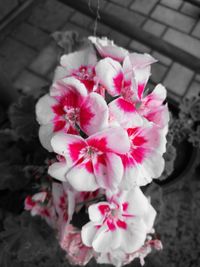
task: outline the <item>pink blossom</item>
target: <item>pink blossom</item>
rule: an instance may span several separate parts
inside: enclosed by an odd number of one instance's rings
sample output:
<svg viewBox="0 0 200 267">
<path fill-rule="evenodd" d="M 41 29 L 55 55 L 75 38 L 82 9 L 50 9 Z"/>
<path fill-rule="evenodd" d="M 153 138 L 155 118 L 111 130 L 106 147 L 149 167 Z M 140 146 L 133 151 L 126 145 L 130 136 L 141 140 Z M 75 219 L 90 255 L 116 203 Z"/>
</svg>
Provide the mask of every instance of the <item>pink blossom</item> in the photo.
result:
<svg viewBox="0 0 200 267">
<path fill-rule="evenodd" d="M 166 149 L 166 134 L 165 130 L 161 129 L 150 123 L 147 124 L 140 127 L 135 127 L 133 122 L 133 126 L 127 129 L 128 136 L 131 144 L 129 152 L 121 156 L 124 168 L 124 174 L 123 178 L 121 182 L 121 188 L 126 189 L 131 188 L 136 185 L 139 186 L 143 186 L 151 182 L 153 178 L 158 178 L 162 174 L 164 167 L 164 162 L 163 155 Z"/>
<path fill-rule="evenodd" d="M 108 253 L 114 250 L 119 249 L 127 253 L 132 253 L 139 249 L 144 243 L 147 235 L 152 229 L 156 213 L 156 212 L 150 204 L 146 197 L 143 194 L 139 187 L 135 187 L 131 190 L 121 192 L 116 195 L 109 198 L 109 202 L 101 202 L 91 205 L 88 210 L 89 214 L 90 222 L 83 226 L 81 234 L 83 242 L 86 246 L 91 247 L 97 252 L 103 252 Z"/>
<path fill-rule="evenodd" d="M 76 265 L 85 265 L 89 262 L 93 255 L 92 253 L 92 249 L 87 247 L 82 243 L 80 230 L 74 227 L 70 224 L 66 225 L 64 230 L 62 234 L 59 239 L 60 247 L 61 245 L 62 249 L 66 251 L 66 256 L 71 264 Z"/>
<path fill-rule="evenodd" d="M 68 77 L 74 77 L 84 84 L 88 91 L 88 92 L 92 92 L 95 85 L 95 70 L 94 68 L 97 62 L 97 58 L 94 50 L 90 45 L 90 47 L 77 52 L 75 52 L 65 55 L 62 56 L 60 60 L 60 66 L 57 67 L 55 72 L 54 81 L 58 81 L 61 79 Z"/>
<path fill-rule="evenodd" d="M 120 62 L 123 61 L 123 60 L 128 53 L 129 52 L 125 49 L 116 45 L 115 45 L 113 41 L 106 38 L 107 37 L 100 38 L 92 36 L 88 37 L 88 38 L 95 46 L 101 57 L 106 58 L 104 57 L 109 57 Z"/>
<path fill-rule="evenodd" d="M 68 181 L 75 190 L 82 191 L 94 191 L 99 188 L 103 188 L 109 190 L 116 190 L 123 176 L 123 167 L 121 159 L 118 153 L 123 154 L 129 151 L 130 145 L 127 133 L 120 127 L 112 127 L 92 135 L 86 139 L 81 138 L 83 137 L 68 134 L 60 133 L 57 134 L 53 137 L 51 142 L 54 152 L 65 157 L 66 159 L 66 163 L 55 163 L 50 166 L 48 171 L 51 176 L 62 181 Z"/>
<path fill-rule="evenodd" d="M 162 128 L 166 126 L 169 120 L 168 108 L 163 103 L 166 97 L 166 89 L 161 84 L 157 85 L 154 91 L 146 96 L 145 88 L 151 73 L 150 70 L 150 64 L 156 62 L 154 58 L 147 54 L 141 54 L 133 53 L 126 56 L 122 65 L 118 62 L 110 58 L 106 58 L 99 61 L 95 68 L 99 83 L 105 87 L 109 94 L 118 98 L 113 101 L 109 104 L 110 115 L 120 122 L 123 127 L 128 127 L 129 122 L 134 121 L 138 125 L 142 124 L 140 118 L 150 121 Z"/>
<path fill-rule="evenodd" d="M 108 108 L 106 103 L 102 96 L 96 93 L 88 93 L 84 85 L 78 79 L 71 77 L 69 78 L 64 78 L 58 82 L 54 83 L 50 91 L 50 95 L 47 94 L 39 99 L 36 106 L 36 111 L 37 119 L 40 125 L 39 133 L 39 137 L 41 142 L 44 147 L 50 151 L 53 151 L 50 142 L 53 135 L 58 132 L 63 132 L 73 134 L 79 134 L 77 127 L 79 127 L 88 135 L 94 134 L 94 133 L 107 127 L 108 121 Z"/>
</svg>

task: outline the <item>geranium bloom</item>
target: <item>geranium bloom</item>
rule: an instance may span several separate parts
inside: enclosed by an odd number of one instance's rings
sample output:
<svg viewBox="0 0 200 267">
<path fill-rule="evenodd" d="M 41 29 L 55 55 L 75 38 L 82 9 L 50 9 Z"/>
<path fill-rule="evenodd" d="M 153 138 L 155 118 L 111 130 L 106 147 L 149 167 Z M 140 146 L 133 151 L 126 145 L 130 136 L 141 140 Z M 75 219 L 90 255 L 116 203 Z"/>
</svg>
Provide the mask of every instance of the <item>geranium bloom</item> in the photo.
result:
<svg viewBox="0 0 200 267">
<path fill-rule="evenodd" d="M 90 135 L 101 130 L 107 126 L 108 122 L 108 108 L 106 103 L 102 96 L 96 93 L 88 93 L 83 83 L 75 78 L 71 77 L 69 78 L 65 78 L 54 84 L 51 89 L 50 93 L 40 98 L 36 106 L 36 111 L 37 119 L 41 126 L 40 127 L 39 134 L 40 140 L 43 146 L 50 151 L 52 151 L 50 141 L 54 133 L 61 131 L 72 134 L 79 134 L 77 126 L 81 128 L 87 135 Z"/>
<path fill-rule="evenodd" d="M 126 56 L 123 62 L 123 66 L 118 62 L 110 58 L 106 58 L 100 61 L 96 66 L 96 74 L 100 82 L 106 89 L 111 96 L 120 96 L 110 103 L 109 106 L 111 116 L 114 116 L 117 120 L 123 117 L 126 123 L 133 121 L 139 121 L 137 115 L 139 115 L 147 120 L 152 122 L 161 127 L 165 127 L 169 120 L 169 116 L 167 106 L 162 104 L 166 97 L 166 89 L 160 83 L 151 94 L 145 96 L 144 90 L 150 75 L 150 64 L 156 62 L 154 58 L 147 54 L 142 55 L 142 54 L 133 53 Z"/>
<path fill-rule="evenodd" d="M 93 48 L 89 47 L 80 51 L 68 54 L 69 55 L 63 55 L 60 60 L 60 66 L 57 67 L 55 72 L 54 81 L 57 81 L 63 78 L 68 77 L 74 77 L 84 84 L 88 91 L 88 92 L 92 92 L 94 88 L 95 84 L 95 68 L 94 68 L 97 62 L 97 59 L 96 54 Z"/>
<path fill-rule="evenodd" d="M 66 162 L 59 162 L 52 164 L 49 168 L 49 174 L 55 178 L 64 181 L 68 181 L 77 191 L 94 191 L 100 187 L 109 190 L 116 190 L 123 176 L 123 167 L 121 159 L 118 154 L 123 154 L 129 151 L 130 143 L 127 133 L 120 127 L 113 127 L 97 133 L 85 139 L 79 136 L 61 133 L 57 134 L 53 137 L 51 142 L 54 152 L 66 158 Z"/>
<path fill-rule="evenodd" d="M 109 57 L 116 60 L 120 62 L 124 60 L 125 57 L 128 53 L 129 52 L 125 49 L 116 45 L 115 45 L 113 41 L 106 38 L 107 37 L 100 38 L 92 36 L 88 37 L 88 38 L 95 46 L 101 57 L 106 58 L 104 57 Z"/>
<path fill-rule="evenodd" d="M 121 156 L 124 167 L 124 174 L 123 179 L 121 183 L 121 187 L 125 189 L 129 189 L 136 185 L 143 186 L 151 182 L 153 178 L 157 178 L 161 175 L 164 168 L 164 162 L 163 155 L 166 149 L 166 134 L 165 129 L 160 129 L 153 124 L 149 123 L 141 127 L 135 127 L 133 122 L 133 126 L 127 129 L 128 136 L 131 144 L 129 152 Z"/>
<path fill-rule="evenodd" d="M 91 205 L 88 210 L 89 214 L 90 222 L 83 226 L 81 234 L 83 242 L 86 246 L 91 247 L 97 252 L 111 252 L 117 249 L 120 249 L 126 253 L 132 253 L 138 250 L 144 244 L 147 235 L 152 229 L 156 213 L 156 212 L 150 204 L 146 197 L 143 194 L 139 187 L 135 187 L 131 190 L 127 191 L 123 191 L 116 196 L 110 198 L 109 202 L 101 202 Z"/>
</svg>

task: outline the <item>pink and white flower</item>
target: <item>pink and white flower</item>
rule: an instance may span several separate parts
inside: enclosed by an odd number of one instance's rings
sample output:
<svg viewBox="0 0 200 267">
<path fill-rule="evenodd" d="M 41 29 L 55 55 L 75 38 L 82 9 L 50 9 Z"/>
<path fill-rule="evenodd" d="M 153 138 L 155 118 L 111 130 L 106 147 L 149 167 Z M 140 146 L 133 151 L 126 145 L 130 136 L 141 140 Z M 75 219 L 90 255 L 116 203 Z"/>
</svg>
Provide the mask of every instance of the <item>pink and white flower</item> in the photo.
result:
<svg viewBox="0 0 200 267">
<path fill-rule="evenodd" d="M 156 212 L 142 192 L 139 187 L 135 187 L 131 190 L 127 191 L 123 191 L 114 196 L 109 199 L 109 202 L 101 202 L 91 205 L 88 210 L 89 214 L 90 222 L 83 226 L 81 234 L 83 242 L 86 246 L 91 247 L 97 252 L 102 253 L 111 253 L 115 250 L 119 249 L 126 253 L 132 253 L 138 250 L 142 245 L 143 247 L 147 235 L 152 229 L 156 214 Z"/>
<path fill-rule="evenodd" d="M 155 62 L 154 58 L 147 54 L 141 55 L 143 54 L 132 53 L 125 57 L 122 65 L 118 62 L 110 58 L 106 58 L 100 61 L 96 66 L 96 74 L 100 84 L 101 84 L 105 87 L 109 94 L 115 97 L 119 97 L 109 104 L 110 116 L 115 118 L 118 122 L 120 119 L 122 127 L 128 127 L 129 122 L 135 121 L 139 127 L 141 123 L 140 117 L 150 121 L 162 128 L 166 126 L 169 120 L 169 115 L 167 105 L 162 105 L 166 97 L 166 89 L 161 84 L 157 85 L 155 89 L 152 93 L 145 95 L 145 87 L 151 74 L 149 65 Z"/>
<path fill-rule="evenodd" d="M 94 68 L 97 62 L 97 58 L 94 50 L 90 45 L 90 47 L 77 52 L 75 52 L 65 55 L 62 56 L 60 60 L 60 65 L 56 69 L 54 78 L 54 82 L 67 77 L 74 77 L 84 84 L 88 91 L 88 92 L 92 92 L 95 85 L 95 68 Z"/>
<path fill-rule="evenodd" d="M 66 162 L 58 162 L 51 165 L 48 171 L 51 176 L 62 181 L 68 181 L 75 190 L 82 191 L 94 191 L 99 188 L 103 188 L 112 191 L 117 189 L 117 187 L 121 181 L 123 174 L 123 167 L 121 159 L 118 154 L 123 154 L 129 151 L 130 143 L 127 133 L 120 127 L 113 127 L 97 133 L 85 139 L 79 136 L 61 133 L 57 134 L 53 137 L 51 142 L 54 152 L 63 156 L 66 160 Z"/>
<path fill-rule="evenodd" d="M 136 185 L 139 186 L 143 186 L 151 182 L 153 178 L 158 178 L 162 174 L 164 167 L 164 162 L 163 155 L 166 149 L 166 134 L 165 130 L 159 128 L 152 124 L 149 123 L 141 127 L 135 127 L 133 126 L 127 129 L 128 136 L 131 144 L 129 152 L 121 156 L 124 168 L 124 175 L 121 184 L 121 188 L 126 189 L 131 188 Z"/>
<path fill-rule="evenodd" d="M 128 53 L 129 52 L 125 49 L 116 45 L 115 45 L 113 41 L 106 38 L 107 37 L 100 38 L 92 36 L 88 37 L 88 38 L 95 46 L 97 50 L 101 57 L 106 58 L 104 57 L 109 57 L 120 62 L 124 60 L 125 57 Z"/>
<path fill-rule="evenodd" d="M 73 77 L 68 78 L 64 78 L 58 82 L 54 83 L 50 91 L 50 95 L 47 94 L 40 98 L 36 105 L 36 111 L 37 119 L 40 125 L 39 133 L 39 137 L 41 142 L 44 147 L 50 151 L 52 151 L 50 141 L 54 133 L 62 131 L 63 132 L 73 134 L 79 134 L 78 127 L 80 127 L 82 131 L 89 135 L 93 134 L 107 127 L 108 121 L 108 108 L 106 103 L 102 96 L 94 92 L 89 94 L 88 93 L 83 83 Z"/>
</svg>

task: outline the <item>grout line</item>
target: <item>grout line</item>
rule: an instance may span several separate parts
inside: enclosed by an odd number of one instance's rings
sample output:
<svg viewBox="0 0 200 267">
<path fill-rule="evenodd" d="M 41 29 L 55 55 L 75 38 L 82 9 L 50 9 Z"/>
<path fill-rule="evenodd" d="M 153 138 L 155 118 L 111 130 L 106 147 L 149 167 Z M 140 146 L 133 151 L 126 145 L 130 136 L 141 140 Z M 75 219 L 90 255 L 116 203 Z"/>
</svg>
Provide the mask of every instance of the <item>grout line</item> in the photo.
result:
<svg viewBox="0 0 200 267">
<path fill-rule="evenodd" d="M 188 85 L 185 92 L 182 97 L 184 98 L 187 94 L 189 91 L 190 87 L 195 80 L 195 76 L 196 74 L 195 71 L 191 79 L 191 80 Z"/>
<path fill-rule="evenodd" d="M 22 70 L 26 70 L 31 73 L 46 81 L 49 82 L 50 82 L 48 78 L 44 76 L 41 75 L 43 74 L 37 73 L 33 70 L 28 67 L 31 65 L 28 66 Z"/>
</svg>

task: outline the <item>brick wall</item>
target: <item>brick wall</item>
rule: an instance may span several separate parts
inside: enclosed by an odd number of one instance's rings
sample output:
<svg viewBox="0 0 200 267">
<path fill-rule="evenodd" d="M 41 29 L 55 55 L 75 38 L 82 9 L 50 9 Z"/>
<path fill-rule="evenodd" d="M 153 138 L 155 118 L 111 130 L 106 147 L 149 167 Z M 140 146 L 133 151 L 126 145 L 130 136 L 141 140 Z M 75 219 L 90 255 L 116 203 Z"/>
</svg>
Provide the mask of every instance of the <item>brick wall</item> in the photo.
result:
<svg viewBox="0 0 200 267">
<path fill-rule="evenodd" d="M 5 0 L 7 1 L 0 0 L 0 22 L 2 22 L 5 18 L 6 17 L 16 8 L 22 4 L 25 0 Z"/>
</svg>

